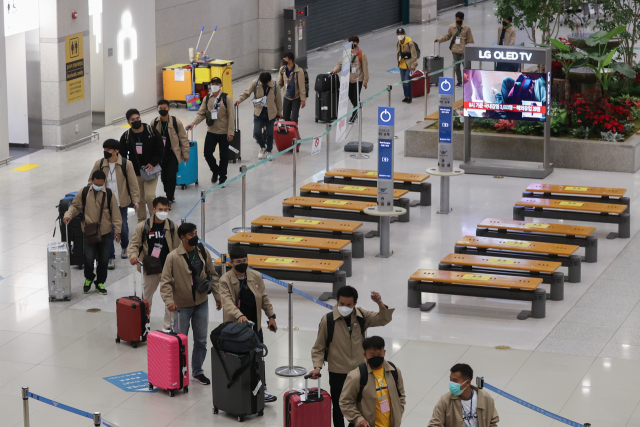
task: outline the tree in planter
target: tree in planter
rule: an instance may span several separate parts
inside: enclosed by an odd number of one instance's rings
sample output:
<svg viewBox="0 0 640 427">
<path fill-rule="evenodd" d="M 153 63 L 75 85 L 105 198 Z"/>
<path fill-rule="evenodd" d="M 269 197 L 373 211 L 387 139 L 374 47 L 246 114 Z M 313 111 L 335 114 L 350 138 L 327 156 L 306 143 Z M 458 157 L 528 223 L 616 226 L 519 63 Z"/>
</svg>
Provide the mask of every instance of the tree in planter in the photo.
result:
<svg viewBox="0 0 640 427">
<path fill-rule="evenodd" d="M 599 0 L 602 4 L 604 15 L 596 20 L 595 27 L 604 31 L 611 31 L 622 26 L 626 29 L 620 33 L 621 45 L 619 51 L 622 56 L 625 63 L 632 67 L 635 54 L 633 48 L 640 39 L 640 0 Z"/>
<path fill-rule="evenodd" d="M 568 41 L 564 42 L 565 39 L 555 39 L 551 38 L 549 41 L 554 48 L 553 55 L 554 59 L 558 61 L 562 65 L 565 78 L 565 94 L 564 98 L 569 112 L 571 111 L 571 88 L 569 80 L 569 73 L 572 68 L 584 65 L 587 61 L 584 54 L 575 50 Z M 571 118 L 571 114 L 567 114 L 566 117 L 570 125 Z"/>
</svg>

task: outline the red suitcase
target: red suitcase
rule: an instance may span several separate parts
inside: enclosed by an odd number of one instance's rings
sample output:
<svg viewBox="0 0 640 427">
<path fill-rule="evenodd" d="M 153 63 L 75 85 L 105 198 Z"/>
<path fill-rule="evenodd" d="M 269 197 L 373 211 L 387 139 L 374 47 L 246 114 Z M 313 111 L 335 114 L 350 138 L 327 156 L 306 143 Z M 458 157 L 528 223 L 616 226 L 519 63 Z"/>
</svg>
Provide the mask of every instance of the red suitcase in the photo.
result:
<svg viewBox="0 0 640 427">
<path fill-rule="evenodd" d="M 412 96 L 413 98 L 418 97 L 425 96 L 425 92 L 429 94 L 430 88 L 430 76 L 426 76 L 428 77 L 417 80 L 412 80 L 411 84 Z M 423 76 L 425 73 L 420 70 L 416 70 L 411 76 L 412 79 Z M 425 87 L 427 88 L 425 91 Z"/>
<path fill-rule="evenodd" d="M 332 419 L 331 408 L 332 406 L 330 394 L 320 388 L 320 379 L 318 379 L 318 388 L 308 389 L 308 379 L 310 375 L 305 375 L 305 387 L 303 391 L 292 390 L 285 393 L 284 398 L 284 427 L 331 427 Z"/>
<path fill-rule="evenodd" d="M 188 393 L 189 377 L 188 354 L 188 336 L 173 332 L 154 331 L 149 334 L 147 345 L 148 371 L 149 389 L 152 391 L 154 386 L 168 391 L 170 396 L 173 398 L 175 391 L 183 389 L 184 393 Z"/>
<path fill-rule="evenodd" d="M 134 348 L 137 348 L 138 344 L 147 341 L 147 336 L 150 330 L 149 309 L 149 303 L 143 298 L 137 297 L 136 291 L 135 278 L 134 281 L 134 296 L 123 297 L 116 300 L 117 334 L 116 343 L 120 343 L 120 340 L 130 342 Z M 143 276 L 142 263 L 140 263 L 141 269 L 141 288 L 143 281 Z"/>
<path fill-rule="evenodd" d="M 298 129 L 297 123 L 292 121 L 276 120 L 274 124 L 273 135 L 275 144 L 278 151 L 283 151 L 292 146 L 294 137 L 298 142 L 301 138 Z M 298 145 L 297 150 L 298 152 L 300 149 L 300 145 Z"/>
</svg>

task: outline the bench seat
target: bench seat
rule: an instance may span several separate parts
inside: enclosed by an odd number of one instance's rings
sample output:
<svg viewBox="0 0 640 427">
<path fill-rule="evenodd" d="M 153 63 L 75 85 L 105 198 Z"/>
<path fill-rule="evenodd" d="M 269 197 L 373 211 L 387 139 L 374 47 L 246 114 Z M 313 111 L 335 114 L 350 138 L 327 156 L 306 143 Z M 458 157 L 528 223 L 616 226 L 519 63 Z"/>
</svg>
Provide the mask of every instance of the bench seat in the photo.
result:
<svg viewBox="0 0 640 427">
<path fill-rule="evenodd" d="M 529 185 L 523 193 L 523 197 L 531 198 L 532 197 L 550 199 L 559 199 L 576 201 L 593 202 L 620 204 L 627 206 L 627 213 L 630 213 L 630 199 L 624 196 L 627 190 L 622 188 L 593 187 L 583 186 L 571 186 L 550 184 L 534 183 Z"/>
</svg>

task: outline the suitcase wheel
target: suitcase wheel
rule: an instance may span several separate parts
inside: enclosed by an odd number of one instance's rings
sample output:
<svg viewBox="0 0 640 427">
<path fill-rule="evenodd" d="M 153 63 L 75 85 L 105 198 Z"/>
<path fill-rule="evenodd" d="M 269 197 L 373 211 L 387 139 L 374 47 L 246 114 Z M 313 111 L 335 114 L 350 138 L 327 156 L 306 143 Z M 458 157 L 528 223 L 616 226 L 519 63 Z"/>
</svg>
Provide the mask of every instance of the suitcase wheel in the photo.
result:
<svg viewBox="0 0 640 427">
<path fill-rule="evenodd" d="M 181 185 L 181 189 L 184 190 L 186 189 L 186 185 L 182 184 L 184 185 Z"/>
<path fill-rule="evenodd" d="M 55 297 L 49 297 L 49 302 L 54 302 L 55 301 Z"/>
<path fill-rule="evenodd" d="M 136 342 L 132 342 L 132 346 L 135 350 L 138 346 L 138 343 Z"/>
<path fill-rule="evenodd" d="M 119 337 L 116 337 L 115 341 L 116 343 L 120 343 L 121 341 Z"/>
<path fill-rule="evenodd" d="M 214 406 L 213 409 L 213 414 L 218 414 L 219 412 L 218 408 Z"/>
<path fill-rule="evenodd" d="M 65 296 L 64 301 L 70 301 L 70 297 L 66 297 Z"/>
<path fill-rule="evenodd" d="M 197 180 L 195 183 L 196 186 L 200 184 L 199 183 Z"/>
<path fill-rule="evenodd" d="M 239 414 L 237 418 L 238 422 L 244 422 L 244 416 L 240 415 Z"/>
<path fill-rule="evenodd" d="M 316 124 L 318 121 L 317 117 L 315 120 Z"/>
<path fill-rule="evenodd" d="M 184 393 L 188 393 L 188 386 L 185 386 L 183 390 Z"/>
<path fill-rule="evenodd" d="M 154 387 L 153 387 L 152 383 L 149 383 L 149 390 L 153 390 Z"/>
<path fill-rule="evenodd" d="M 173 390 L 169 390 L 169 395 L 170 397 L 174 397 L 175 394 Z"/>
<path fill-rule="evenodd" d="M 261 417 L 264 416 L 264 411 L 262 410 L 260 411 L 259 411 L 257 415 Z"/>
</svg>

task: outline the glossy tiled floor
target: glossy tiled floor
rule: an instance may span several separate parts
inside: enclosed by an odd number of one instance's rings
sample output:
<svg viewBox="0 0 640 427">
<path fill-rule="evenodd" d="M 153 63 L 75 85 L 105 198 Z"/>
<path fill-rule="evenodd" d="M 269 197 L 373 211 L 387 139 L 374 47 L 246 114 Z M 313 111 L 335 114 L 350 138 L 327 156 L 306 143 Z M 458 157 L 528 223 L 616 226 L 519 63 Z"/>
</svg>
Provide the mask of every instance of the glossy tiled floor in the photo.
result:
<svg viewBox="0 0 640 427">
<path fill-rule="evenodd" d="M 410 223 L 392 225 L 393 258 L 378 260 L 378 239 L 366 240 L 364 259 L 353 260 L 353 275 L 347 282 L 362 291 L 361 306 L 373 308 L 366 296 L 372 290 L 380 291 L 385 302 L 396 308 L 393 323 L 375 332 L 387 338 L 390 357 L 404 371 L 408 399 L 403 425 L 425 426 L 438 397 L 446 392 L 448 368 L 458 361 L 467 362 L 490 383 L 535 404 L 579 422 L 608 427 L 640 426 L 640 396 L 632 391 L 640 376 L 640 340 L 637 332 L 640 316 L 637 257 L 640 253 L 640 237 L 624 240 L 605 240 L 615 226 L 598 224 L 599 263 L 583 265 L 581 284 L 566 284 L 564 302 L 548 302 L 546 319 L 517 321 L 516 314 L 527 307 L 527 303 L 462 297 L 429 297 L 438 303 L 435 310 L 426 314 L 406 307 L 406 281 L 417 268 L 437 268 L 438 261 L 452 250 L 456 239 L 475 232 L 475 224 L 486 217 L 510 218 L 512 205 L 530 181 L 525 179 L 464 176 L 452 179 L 450 216 L 435 215 L 439 202 L 438 179 L 433 177 L 433 207 L 412 207 Z M 52 238 L 57 201 L 67 192 L 83 186 L 94 160 L 102 156 L 101 142 L 108 138 L 118 138 L 123 130 L 117 126 L 100 129 L 100 140 L 66 152 L 40 151 L 21 158 L 0 171 L 0 395 L 1 426 L 22 426 L 20 386 L 28 386 L 36 393 L 91 412 L 98 411 L 121 427 L 220 425 L 237 425 L 236 419 L 211 413 L 210 389 L 194 384 L 188 393 L 171 399 L 165 394 L 124 393 L 101 378 L 146 369 L 146 349 L 115 344 L 115 298 L 130 294 L 134 279 L 133 270 L 125 260 L 117 260 L 117 270 L 109 272 L 108 297 L 80 294 L 82 272 L 73 270 L 74 289 L 72 302 L 48 304 L 46 286 L 46 245 Z M 282 199 L 292 195 L 291 155 L 284 155 L 248 174 L 247 221 L 263 214 L 280 214 Z M 223 251 L 232 228 L 240 225 L 241 185 L 236 182 L 206 197 L 206 242 Z M 371 80 L 363 99 L 399 80 L 398 75 L 385 72 L 395 66 L 393 29 L 362 37 L 361 45 L 369 57 Z M 396 171 L 419 172 L 436 165 L 434 160 L 403 158 L 403 130 L 424 117 L 424 97 L 409 105 L 402 104 L 400 88 L 394 85 L 391 104 L 397 108 Z M 294 302 L 295 333 L 294 362 L 310 368 L 310 351 L 319 319 L 327 310 L 295 295 Z M 639 210 L 635 174 L 557 170 L 544 182 L 624 187 L 633 201 L 632 212 Z M 270 351 L 267 361 L 267 381 L 271 392 L 280 396 L 289 388 L 302 386 L 301 379 L 291 380 L 275 377 L 274 368 L 287 363 L 287 338 L 285 332 L 265 334 Z M 497 406 L 504 427 L 559 426 L 557 422 L 498 397 Z M 177 221 L 191 209 L 201 190 L 211 188 L 202 152 L 205 127 L 199 126 L 195 133 L 199 142 L 200 186 L 177 192 L 178 201 L 170 216 Z M 466 9 L 467 19 L 478 43 L 493 44 L 496 26 L 491 2 Z M 86 420 L 32 400 L 31 426 L 88 426 Z M 307 145 L 297 160 L 298 183 L 321 180 L 325 167 L 325 152 L 312 157 Z M 437 24 L 406 27 L 428 56 L 435 36 L 445 32 L 455 12 L 446 12 Z M 257 147 L 251 140 L 251 106 L 247 102 L 240 107 L 244 163 L 255 163 Z M 332 167 L 375 168 L 375 151 L 370 160 L 354 161 L 343 153 L 341 144 L 330 144 Z M 337 46 L 309 55 L 310 76 L 329 70 L 336 63 Z M 266 284 L 282 328 L 287 317 L 287 291 L 275 284 Z M 303 112 L 299 127 L 304 138 L 323 132 L 325 126 L 314 122 L 312 102 Z M 264 418 L 250 419 L 245 423 L 264 426 L 282 425 L 282 407 L 280 402 L 269 405 Z M 386 104 L 386 95 L 365 106 L 364 141 L 375 140 L 374 106 Z M 327 290 L 326 284 L 296 283 L 297 287 L 315 296 Z M 162 301 L 155 295 L 152 328 L 161 327 Z M 13 167 L 27 162 L 41 165 L 28 172 L 14 172 Z M 173 109 L 174 113 L 188 123 L 194 113 Z M 248 78 L 233 84 L 236 95 L 250 82 Z M 221 320 L 221 313 L 211 310 L 211 327 Z M 188 219 L 200 225 L 198 209 Z M 632 236 L 637 235 L 640 225 L 632 220 Z M 513 350 L 495 351 L 496 345 L 509 345 Z M 237 175 L 237 165 L 231 165 L 229 176 Z M 99 313 L 87 313 L 89 308 L 100 308 Z M 435 93 L 428 100 L 435 107 Z M 357 130 L 352 130 L 349 139 L 354 140 Z"/>
</svg>

